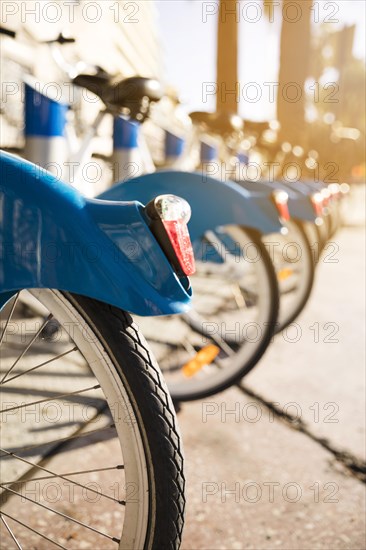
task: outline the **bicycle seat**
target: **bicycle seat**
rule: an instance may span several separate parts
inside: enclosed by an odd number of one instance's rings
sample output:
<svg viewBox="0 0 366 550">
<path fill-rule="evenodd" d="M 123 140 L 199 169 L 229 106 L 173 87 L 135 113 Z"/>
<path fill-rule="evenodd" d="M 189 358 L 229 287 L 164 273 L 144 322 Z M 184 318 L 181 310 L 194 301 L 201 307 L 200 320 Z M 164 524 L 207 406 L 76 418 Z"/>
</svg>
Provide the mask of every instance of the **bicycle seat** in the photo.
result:
<svg viewBox="0 0 366 550">
<path fill-rule="evenodd" d="M 223 112 L 213 113 L 201 112 L 197 111 L 193 112 L 189 115 L 193 123 L 198 124 L 204 124 L 211 132 L 219 134 L 225 134 L 229 133 L 238 132 L 243 129 L 243 122 L 240 116 L 234 113 L 229 113 Z"/>
<path fill-rule="evenodd" d="M 110 82 L 111 77 L 106 75 L 101 75 L 98 73 L 93 75 L 87 74 L 80 74 L 76 76 L 73 80 L 74 85 L 86 88 L 94 93 L 100 97 L 102 96 L 104 86 Z"/>
<path fill-rule="evenodd" d="M 197 111 L 189 113 L 189 116 L 194 124 L 206 124 L 209 118 L 212 113 Z"/>
<path fill-rule="evenodd" d="M 89 90 L 103 100 L 103 95 L 107 86 L 112 82 L 113 76 L 104 71 L 101 67 L 96 67 L 96 72 L 93 74 L 80 74 L 73 78 L 72 81 L 74 85 L 85 88 Z"/>
<path fill-rule="evenodd" d="M 163 94 L 162 85 L 155 79 L 136 76 L 124 79 L 119 76 L 112 76 L 99 68 L 98 72 L 94 75 L 80 74 L 73 80 L 73 84 L 87 88 L 101 98 L 109 110 L 113 112 L 122 112 L 127 109 L 131 118 L 141 121 L 147 117 L 149 108 L 151 102 L 155 102 L 160 100 Z"/>
</svg>

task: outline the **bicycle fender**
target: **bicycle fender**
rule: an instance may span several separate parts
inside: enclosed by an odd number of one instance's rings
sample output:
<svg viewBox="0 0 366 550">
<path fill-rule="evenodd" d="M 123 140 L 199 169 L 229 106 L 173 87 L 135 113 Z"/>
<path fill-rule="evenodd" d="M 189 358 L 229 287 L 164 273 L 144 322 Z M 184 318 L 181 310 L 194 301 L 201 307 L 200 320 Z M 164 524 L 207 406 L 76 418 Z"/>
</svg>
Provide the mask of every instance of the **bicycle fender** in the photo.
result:
<svg viewBox="0 0 366 550">
<path fill-rule="evenodd" d="M 286 191 L 288 195 L 288 205 L 290 216 L 302 221 L 306 221 L 315 222 L 317 217 L 309 198 L 309 194 L 305 194 L 299 189 L 294 186 L 289 185 L 283 182 L 275 181 L 274 182 L 262 181 L 255 182 L 243 180 L 238 184 L 249 191 L 254 191 L 261 192 L 270 197 L 270 196 L 274 190 L 278 189 Z"/>
<path fill-rule="evenodd" d="M 165 255 L 148 227 L 142 204 L 136 201 L 125 203 L 86 199 L 76 190 L 35 165 L 11 155 L 0 152 L 0 308 L 20 289 L 35 288 L 48 288 L 80 294 L 103 301 L 122 309 L 141 315 L 154 315 L 180 313 L 187 310 L 190 302 L 189 279 L 179 279 L 173 271 Z"/>
<path fill-rule="evenodd" d="M 147 203 L 157 195 L 169 193 L 175 194 L 187 200 L 190 204 L 192 212 L 189 228 L 192 241 L 200 239 L 206 231 L 227 225 L 239 225 L 253 228 L 265 234 L 281 231 L 282 226 L 275 207 L 267 197 L 260 193 L 252 193 L 233 182 L 229 181 L 224 182 L 201 174 L 166 170 L 140 176 L 115 185 L 100 195 L 99 198 L 107 200 L 129 200 L 136 199 L 143 203 Z"/>
</svg>

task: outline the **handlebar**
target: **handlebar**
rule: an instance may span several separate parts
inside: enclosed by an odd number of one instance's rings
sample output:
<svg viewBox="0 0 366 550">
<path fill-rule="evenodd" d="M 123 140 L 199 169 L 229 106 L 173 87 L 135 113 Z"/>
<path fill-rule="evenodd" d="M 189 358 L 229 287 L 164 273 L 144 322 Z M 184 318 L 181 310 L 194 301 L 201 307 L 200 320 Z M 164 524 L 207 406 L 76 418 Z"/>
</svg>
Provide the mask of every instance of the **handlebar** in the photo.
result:
<svg viewBox="0 0 366 550">
<path fill-rule="evenodd" d="M 48 44 L 52 44 L 56 43 L 60 45 L 74 43 L 76 42 L 75 38 L 65 36 L 63 33 L 61 33 L 54 39 L 53 39 L 46 41 L 45 41 L 41 43 Z"/>
<path fill-rule="evenodd" d="M 16 38 L 16 32 L 9 29 L 3 28 L 5 27 L 0 27 L 0 34 L 2 34 L 6 36 L 8 36 L 12 38 Z"/>
<path fill-rule="evenodd" d="M 62 32 L 55 38 L 50 40 L 39 42 L 42 44 L 56 44 L 56 43 L 60 45 L 67 44 L 75 43 L 77 39 L 70 37 L 65 36 Z M 15 39 L 17 35 L 17 32 L 3 27 L 0 27 L 0 34 L 7 36 L 11 38 Z M 33 35 L 30 35 L 29 31 L 27 31 L 27 34 L 33 39 L 34 39 Z"/>
</svg>

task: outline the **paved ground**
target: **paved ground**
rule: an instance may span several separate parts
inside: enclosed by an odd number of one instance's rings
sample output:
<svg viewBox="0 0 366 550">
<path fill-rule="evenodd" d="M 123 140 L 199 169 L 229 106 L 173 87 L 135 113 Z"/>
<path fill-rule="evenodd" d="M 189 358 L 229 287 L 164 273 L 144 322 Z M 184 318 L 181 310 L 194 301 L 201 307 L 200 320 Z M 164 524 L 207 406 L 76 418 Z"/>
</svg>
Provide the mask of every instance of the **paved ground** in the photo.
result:
<svg viewBox="0 0 366 550">
<path fill-rule="evenodd" d="M 365 481 L 365 397 L 364 278 L 365 274 L 364 189 L 360 188 L 355 194 L 347 219 L 347 225 L 336 237 L 320 261 L 313 295 L 305 311 L 285 335 L 279 335 L 260 363 L 241 385 L 202 402 L 183 404 L 179 417 L 185 446 L 187 481 L 187 511 L 183 550 L 275 550 L 329 550 L 333 549 L 362 550 L 366 548 L 365 531 Z M 83 470 L 86 457 L 89 465 L 111 466 L 117 452 L 116 441 L 107 431 L 103 437 L 87 438 L 82 445 L 74 444 L 46 466 L 53 471 Z M 76 491 L 74 500 L 63 505 L 62 511 L 110 532 L 120 524 L 121 516 L 114 502 L 107 501 L 100 516 L 94 518 L 92 505 Z M 59 519 L 53 521 L 52 532 L 62 545 L 73 548 L 111 548 L 109 541 L 96 539 L 93 532 L 86 538 L 76 525 L 71 529 Z M 58 379 L 53 366 L 45 367 L 43 378 L 44 387 L 51 396 L 69 379 L 74 367 L 71 359 L 64 362 Z M 34 528 L 42 530 L 45 523 L 42 515 L 30 514 L 26 506 L 19 507 L 15 499 L 10 510 L 18 520 L 31 521 Z M 117 473 L 113 471 L 93 473 L 92 481 L 103 487 L 114 487 Z M 34 443 L 49 427 L 38 422 L 29 434 L 32 439 L 21 444 Z M 29 535 L 27 549 L 49 549 L 48 541 L 40 542 L 36 535 Z M 66 436 L 75 424 L 65 421 L 57 437 Z M 90 410 L 96 414 L 100 407 L 97 392 Z M 89 384 L 88 375 L 81 370 L 80 376 Z M 11 548 L 6 538 L 0 548 Z M 36 484 L 27 489 L 32 497 Z M 63 483 L 62 491 L 70 488 Z M 108 424 L 108 417 L 100 421 Z M 38 371 L 38 384 L 42 377 Z"/>
<path fill-rule="evenodd" d="M 305 311 L 285 336 L 279 335 L 265 356 L 243 384 L 248 394 L 236 387 L 204 402 L 184 405 L 179 417 L 186 449 L 188 473 L 188 503 L 184 549 L 321 549 L 328 550 L 338 548 L 353 550 L 365 549 L 365 486 L 358 478 L 357 470 L 365 456 L 365 338 L 364 334 L 365 276 L 365 237 L 363 221 L 364 203 L 363 190 L 356 193 L 346 227 L 335 237 L 334 244 L 327 251 L 336 262 L 329 262 L 325 254 L 320 262 L 313 295 Z M 299 421 L 291 423 L 291 416 Z"/>
</svg>

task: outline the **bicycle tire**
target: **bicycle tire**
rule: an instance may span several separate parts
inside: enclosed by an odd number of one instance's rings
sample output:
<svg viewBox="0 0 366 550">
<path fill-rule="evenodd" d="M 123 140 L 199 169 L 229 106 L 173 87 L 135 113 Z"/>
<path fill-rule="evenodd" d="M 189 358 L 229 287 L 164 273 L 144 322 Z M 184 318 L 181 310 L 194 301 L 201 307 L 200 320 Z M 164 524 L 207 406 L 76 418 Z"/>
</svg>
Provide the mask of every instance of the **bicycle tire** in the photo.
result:
<svg viewBox="0 0 366 550">
<path fill-rule="evenodd" d="M 208 397 L 223 391 L 236 383 L 249 373 L 257 364 L 264 354 L 272 340 L 274 333 L 278 315 L 279 307 L 279 293 L 276 275 L 273 264 L 267 250 L 262 242 L 260 233 L 250 228 L 235 226 L 236 234 L 240 243 L 240 232 L 249 241 L 254 244 L 259 252 L 261 275 L 267 290 L 266 295 L 268 299 L 265 304 L 266 310 L 263 322 L 260 327 L 261 331 L 261 336 L 258 345 L 253 348 L 253 352 L 243 361 L 243 354 L 247 355 L 245 345 L 238 347 L 230 359 L 230 367 L 221 371 L 221 376 L 217 375 L 217 381 L 207 380 L 206 385 L 202 384 L 201 387 L 196 388 L 187 386 L 186 389 L 181 389 L 169 383 L 169 379 L 167 379 L 167 384 L 174 402 L 190 401 Z M 198 333 L 205 334 L 199 324 L 195 326 L 194 321 L 190 324 Z M 194 278 L 192 278 L 193 289 L 194 287 Z M 224 231 L 230 231 L 227 227 Z"/>
<path fill-rule="evenodd" d="M 301 284 L 300 287 L 300 291 L 293 301 L 292 306 L 286 314 L 281 315 L 281 292 L 280 295 L 280 310 L 278 319 L 278 323 L 276 327 L 276 333 L 279 333 L 291 325 L 300 314 L 306 305 L 310 297 L 314 282 L 315 272 L 315 267 L 314 256 L 303 223 L 298 220 L 292 219 L 289 223 L 289 228 L 293 227 L 295 231 L 294 237 L 301 250 L 301 272 L 299 276 Z"/>
<path fill-rule="evenodd" d="M 146 343 L 129 314 L 116 308 L 86 297 L 53 291 L 44 290 L 36 292 L 44 299 L 44 293 L 52 294 L 52 299 L 48 298 L 50 304 L 54 298 L 59 306 L 72 313 L 78 319 L 83 321 L 96 339 L 95 344 L 101 351 L 103 359 L 111 370 L 109 384 L 123 387 L 131 407 L 131 428 L 123 428 L 138 433 L 141 440 L 144 456 L 141 460 L 142 465 L 146 464 L 146 472 L 141 474 L 146 476 L 149 491 L 142 490 L 140 499 L 144 517 L 137 521 L 138 526 L 142 525 L 142 532 L 134 538 L 121 536 L 118 548 L 140 548 L 157 550 L 164 548 L 179 548 L 183 528 L 185 503 L 182 447 L 176 420 L 174 408 L 159 368 Z M 130 505 L 129 511 L 124 512 L 126 518 L 135 509 Z M 120 425 L 125 421 L 118 418 Z M 105 395 L 109 404 L 109 396 Z"/>
</svg>

